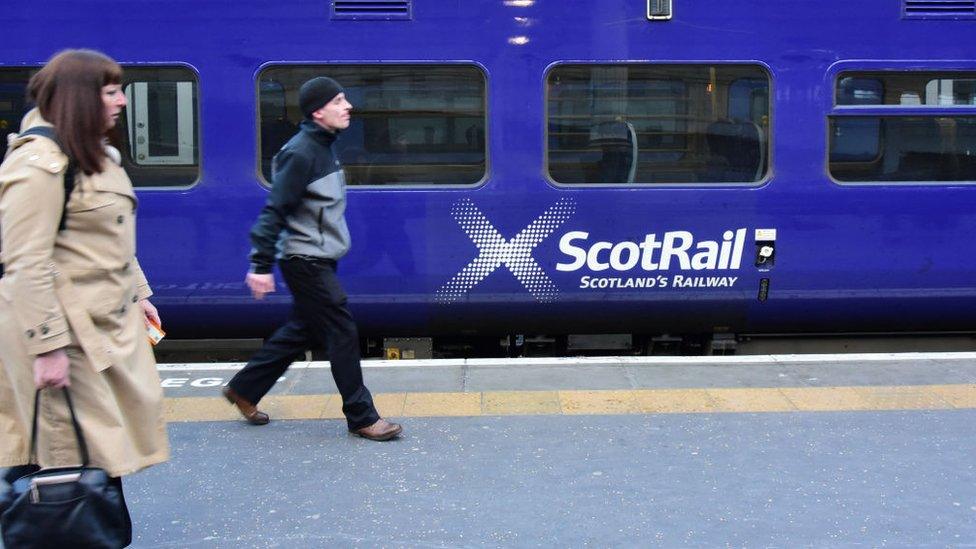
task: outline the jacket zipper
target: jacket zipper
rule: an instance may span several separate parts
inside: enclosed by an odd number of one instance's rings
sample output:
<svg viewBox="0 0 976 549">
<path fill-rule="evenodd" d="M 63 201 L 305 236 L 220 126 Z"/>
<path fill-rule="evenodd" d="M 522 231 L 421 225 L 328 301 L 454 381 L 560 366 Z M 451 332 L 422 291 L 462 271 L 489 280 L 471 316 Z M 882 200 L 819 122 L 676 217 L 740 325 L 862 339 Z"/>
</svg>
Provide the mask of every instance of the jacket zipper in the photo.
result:
<svg viewBox="0 0 976 549">
<path fill-rule="evenodd" d="M 318 216 L 318 229 L 320 237 L 320 246 L 324 248 L 324 240 L 323 223 L 324 207 L 319 209 Z"/>
</svg>

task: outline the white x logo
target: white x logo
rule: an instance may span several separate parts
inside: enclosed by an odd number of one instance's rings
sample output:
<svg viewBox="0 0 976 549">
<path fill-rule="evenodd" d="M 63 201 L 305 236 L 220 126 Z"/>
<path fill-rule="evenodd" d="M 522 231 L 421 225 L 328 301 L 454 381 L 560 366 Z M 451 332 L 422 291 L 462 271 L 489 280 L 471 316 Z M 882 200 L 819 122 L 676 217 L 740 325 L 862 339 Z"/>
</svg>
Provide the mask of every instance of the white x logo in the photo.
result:
<svg viewBox="0 0 976 549">
<path fill-rule="evenodd" d="M 479 250 L 479 255 L 436 292 L 435 299 L 442 303 L 454 303 L 503 264 L 539 303 L 552 301 L 558 293 L 558 288 L 531 255 L 533 249 L 575 213 L 575 201 L 570 198 L 562 198 L 514 237 L 507 241 L 469 198 L 458 200 L 451 213 Z"/>
</svg>

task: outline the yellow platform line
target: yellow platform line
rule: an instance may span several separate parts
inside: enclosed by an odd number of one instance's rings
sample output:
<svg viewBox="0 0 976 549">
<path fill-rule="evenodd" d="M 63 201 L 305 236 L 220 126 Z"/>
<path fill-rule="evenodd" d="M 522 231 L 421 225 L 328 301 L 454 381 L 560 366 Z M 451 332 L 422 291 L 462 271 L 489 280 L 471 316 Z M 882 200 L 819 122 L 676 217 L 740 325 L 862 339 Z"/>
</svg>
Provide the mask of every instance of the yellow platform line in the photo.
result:
<svg viewBox="0 0 976 549">
<path fill-rule="evenodd" d="M 375 394 L 374 400 L 381 414 L 388 417 L 426 417 L 518 415 L 604 415 L 690 413 L 742 413 L 976 409 L 976 384 L 951 385 L 800 387 L 778 388 L 724 388 L 464 392 L 417 393 L 409 392 Z M 342 418 L 340 397 L 336 394 L 268 396 L 261 403 L 261 408 L 276 420 Z M 220 397 L 176 397 L 165 399 L 166 418 L 172 422 L 237 420 L 239 416 L 234 408 Z"/>
</svg>

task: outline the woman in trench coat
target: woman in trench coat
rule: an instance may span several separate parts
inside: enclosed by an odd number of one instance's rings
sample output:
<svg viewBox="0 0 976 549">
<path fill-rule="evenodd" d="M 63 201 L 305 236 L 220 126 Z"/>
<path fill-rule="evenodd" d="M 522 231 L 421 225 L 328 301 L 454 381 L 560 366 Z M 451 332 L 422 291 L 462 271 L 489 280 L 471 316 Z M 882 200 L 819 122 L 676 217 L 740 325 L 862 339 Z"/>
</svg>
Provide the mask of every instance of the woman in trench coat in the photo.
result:
<svg viewBox="0 0 976 549">
<path fill-rule="evenodd" d="M 29 82 L 28 94 L 38 107 L 25 115 L 20 132 L 35 126 L 53 126 L 60 142 L 76 163 L 74 188 L 66 200 L 63 179 L 68 159 L 56 142 L 41 136 L 11 136 L 6 157 L 0 167 L 0 259 L 5 270 L 0 281 L 0 467 L 11 467 L 8 478 L 27 471 L 35 388 L 69 388 L 90 453 L 91 465 L 105 469 L 111 477 L 119 477 L 167 460 L 169 452 L 162 407 L 162 392 L 146 330 L 147 319 L 159 319 L 148 298 L 152 293 L 135 257 L 135 223 L 136 199 L 130 181 L 120 165 L 121 155 L 106 139 L 126 104 L 119 65 L 99 52 L 69 49 L 53 57 Z M 69 466 L 81 462 L 62 390 L 42 390 L 36 465 L 43 467 Z"/>
</svg>

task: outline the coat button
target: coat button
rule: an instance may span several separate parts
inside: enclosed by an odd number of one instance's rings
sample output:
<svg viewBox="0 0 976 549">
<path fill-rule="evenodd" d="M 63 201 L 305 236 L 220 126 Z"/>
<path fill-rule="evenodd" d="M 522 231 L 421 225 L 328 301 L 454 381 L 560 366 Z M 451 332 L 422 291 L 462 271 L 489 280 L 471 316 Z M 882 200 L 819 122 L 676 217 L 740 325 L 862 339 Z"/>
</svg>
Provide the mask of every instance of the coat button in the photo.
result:
<svg viewBox="0 0 976 549">
<path fill-rule="evenodd" d="M 55 162 L 56 163 L 51 163 L 49 166 L 51 170 L 57 171 L 61 168 L 60 164 Z"/>
<path fill-rule="evenodd" d="M 29 157 L 29 160 L 34 161 L 38 160 L 41 157 L 38 155 L 34 154 Z"/>
<path fill-rule="evenodd" d="M 128 262 L 124 264 L 122 268 L 123 271 L 128 271 L 130 267 L 130 262 L 129 264 Z"/>
<path fill-rule="evenodd" d="M 42 326 L 40 330 L 42 335 L 44 335 L 48 334 L 50 330 L 48 326 L 44 325 L 45 326 Z"/>
<path fill-rule="evenodd" d="M 28 338 L 33 338 L 35 334 L 34 330 L 31 329 L 26 331 L 26 334 Z"/>
<path fill-rule="evenodd" d="M 126 306 L 122 306 L 119 310 L 119 314 L 122 315 L 126 314 L 127 308 Z"/>
<path fill-rule="evenodd" d="M 131 299 L 132 303 L 137 303 L 138 299 L 138 296 L 133 296 Z"/>
<path fill-rule="evenodd" d="M 123 215 L 119 215 L 117 218 L 117 222 L 118 224 L 122 224 L 124 221 L 124 217 Z"/>
</svg>

